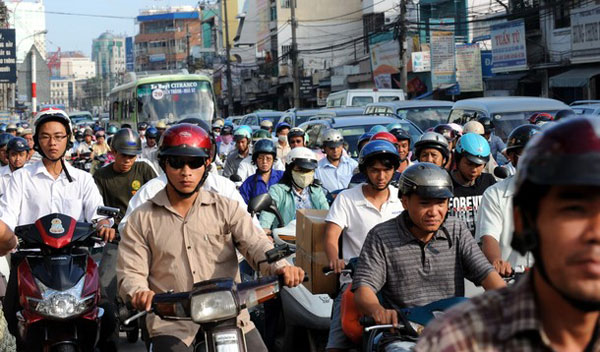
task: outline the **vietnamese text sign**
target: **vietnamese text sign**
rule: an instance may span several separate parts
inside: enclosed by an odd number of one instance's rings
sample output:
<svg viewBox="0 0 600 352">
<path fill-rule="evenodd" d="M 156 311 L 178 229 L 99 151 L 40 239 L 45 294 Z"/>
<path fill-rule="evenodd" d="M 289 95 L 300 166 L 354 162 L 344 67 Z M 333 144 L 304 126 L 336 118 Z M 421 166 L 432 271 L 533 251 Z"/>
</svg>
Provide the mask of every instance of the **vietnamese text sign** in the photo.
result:
<svg viewBox="0 0 600 352">
<path fill-rule="evenodd" d="M 15 29 L 0 29 L 0 83 L 16 83 L 16 66 Z"/>
<path fill-rule="evenodd" d="M 445 84 L 451 84 L 456 82 L 455 69 L 455 46 L 453 33 L 449 31 L 432 31 L 430 40 L 431 52 L 431 67 L 432 85 L 434 89 L 436 89 Z"/>
<path fill-rule="evenodd" d="M 527 60 L 525 34 L 525 27 L 523 19 L 504 23 L 496 24 L 491 27 L 492 54 L 493 56 L 493 73 L 513 71 L 527 70 Z"/>
<path fill-rule="evenodd" d="M 390 41 L 382 42 L 372 45 L 370 49 L 371 51 L 371 66 L 376 88 L 392 88 L 391 83 L 390 75 L 398 73 L 401 64 L 399 54 L 399 45 L 397 41 Z"/>
<path fill-rule="evenodd" d="M 126 51 L 126 69 L 129 73 L 134 71 L 134 48 L 133 37 L 126 37 L 126 43 L 125 41 Z"/>
<path fill-rule="evenodd" d="M 311 98 L 313 97 L 312 90 L 313 90 L 312 77 L 306 77 L 300 79 L 300 84 L 299 88 L 300 92 L 300 97 L 303 98 Z"/>
<path fill-rule="evenodd" d="M 462 44 L 456 46 L 456 78 L 460 85 L 461 92 L 470 92 L 483 91 L 483 86 L 481 64 L 481 54 L 479 46 L 476 44 Z"/>
<path fill-rule="evenodd" d="M 430 51 L 423 51 L 421 52 L 415 52 L 411 53 L 412 59 L 412 72 L 429 72 L 431 68 Z"/>
<path fill-rule="evenodd" d="M 600 52 L 600 7 L 596 6 L 594 9 L 586 8 L 579 11 L 572 10 L 571 15 L 571 33 L 572 49 L 574 56 L 586 55 L 585 51 L 592 51 L 590 54 L 594 55 Z"/>
</svg>

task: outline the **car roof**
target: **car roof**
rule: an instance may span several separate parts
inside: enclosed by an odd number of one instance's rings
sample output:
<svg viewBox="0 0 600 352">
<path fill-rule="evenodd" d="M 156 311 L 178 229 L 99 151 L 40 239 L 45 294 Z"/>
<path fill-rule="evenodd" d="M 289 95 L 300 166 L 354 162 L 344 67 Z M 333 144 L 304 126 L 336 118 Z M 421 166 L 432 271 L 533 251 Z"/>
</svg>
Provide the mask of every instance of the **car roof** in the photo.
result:
<svg viewBox="0 0 600 352">
<path fill-rule="evenodd" d="M 275 111 L 257 111 L 245 115 L 243 116 L 253 115 L 253 114 L 258 116 L 259 117 L 278 117 L 283 115 L 284 114 L 283 112 Z"/>
<path fill-rule="evenodd" d="M 401 122 L 412 124 L 409 120 L 400 119 L 392 117 L 380 116 L 373 116 L 357 115 L 355 116 L 339 117 L 308 121 L 302 124 L 302 125 L 306 126 L 318 123 L 330 125 L 333 128 L 338 128 L 369 124 L 378 125 L 376 124 L 386 125 L 392 123 L 403 123 Z"/>
<path fill-rule="evenodd" d="M 360 115 L 363 113 L 364 109 L 363 107 L 337 107 L 333 108 L 324 108 L 319 110 L 318 113 L 322 113 L 324 115 L 330 114 L 334 114 L 336 116 L 341 116 Z"/>
<path fill-rule="evenodd" d="M 569 106 L 559 101 L 554 99 L 534 97 L 510 96 L 504 97 L 491 97 L 464 99 L 454 103 L 453 109 L 470 109 L 487 111 L 490 113 L 527 111 L 531 111 L 544 110 L 542 111 L 569 109 Z"/>
<path fill-rule="evenodd" d="M 568 105 L 572 106 L 589 105 L 596 105 L 600 104 L 600 100 L 578 100 L 576 101 L 575 101 Z"/>
<path fill-rule="evenodd" d="M 449 101 L 433 100 L 408 100 L 406 101 L 398 101 L 386 102 L 372 103 L 368 104 L 365 108 L 372 107 L 372 106 L 379 107 L 387 107 L 395 109 L 401 108 L 424 107 L 451 107 L 455 104 Z"/>
</svg>

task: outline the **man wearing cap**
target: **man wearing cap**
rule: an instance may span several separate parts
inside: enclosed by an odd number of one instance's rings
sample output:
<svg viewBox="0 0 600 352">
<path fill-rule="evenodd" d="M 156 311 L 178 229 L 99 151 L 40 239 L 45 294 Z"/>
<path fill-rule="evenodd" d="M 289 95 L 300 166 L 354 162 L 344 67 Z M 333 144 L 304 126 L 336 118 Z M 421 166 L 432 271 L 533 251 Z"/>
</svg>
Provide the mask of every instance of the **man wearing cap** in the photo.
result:
<svg viewBox="0 0 600 352">
<path fill-rule="evenodd" d="M 79 158 L 82 154 L 86 153 L 90 153 L 92 152 L 93 142 L 93 137 L 94 133 L 92 129 L 88 128 L 84 131 L 84 141 L 82 141 L 79 145 L 77 149 L 77 157 Z"/>
<path fill-rule="evenodd" d="M 228 154 L 225 163 L 223 170 L 223 176 L 228 178 L 237 173 L 239 166 L 243 159 L 250 155 L 250 149 L 249 147 L 251 139 L 251 133 L 244 128 L 246 126 L 240 126 L 234 133 L 235 146 L 236 148 Z"/>
<path fill-rule="evenodd" d="M 120 212 L 116 218 L 114 228 L 116 229 L 125 213 L 130 200 L 141 187 L 145 183 L 154 178 L 156 174 L 151 166 L 147 162 L 136 161 L 137 156 L 142 153 L 142 143 L 138 133 L 130 129 L 120 129 L 112 138 L 111 143 L 112 147 L 111 151 L 115 158 L 114 162 L 99 169 L 94 174 L 94 180 L 102 196 L 105 205 L 118 208 Z M 103 250 L 101 263 L 99 269 L 102 297 L 101 303 L 107 314 L 114 316 L 116 312 L 115 302 L 116 296 L 116 275 L 117 245 L 112 243 L 107 243 Z M 105 336 L 111 335 L 111 342 L 115 347 L 118 340 L 118 330 L 114 324 L 105 328 Z"/>
<path fill-rule="evenodd" d="M 282 123 L 278 123 L 276 128 L 277 142 L 276 146 L 277 148 L 277 159 L 281 160 L 285 160 L 285 158 L 291 149 L 288 143 L 287 137 L 291 127 L 288 123 L 284 122 L 280 122 Z"/>
<path fill-rule="evenodd" d="M 11 135 L 16 136 L 18 127 L 17 126 L 16 124 L 12 123 L 8 125 L 6 129 L 6 133 L 13 134 Z"/>
<path fill-rule="evenodd" d="M 34 144 L 33 135 L 33 131 L 31 128 L 27 128 L 23 130 L 22 136 L 26 141 L 29 147 L 28 158 L 28 162 L 33 162 L 38 161 L 42 159 L 41 155 L 33 149 Z"/>
<path fill-rule="evenodd" d="M 3 195 L 8 183 L 9 182 L 13 172 L 23 167 L 27 161 L 30 148 L 26 140 L 20 137 L 13 137 L 7 145 L 8 165 L 4 166 L 0 168 L 0 196 Z"/>
</svg>

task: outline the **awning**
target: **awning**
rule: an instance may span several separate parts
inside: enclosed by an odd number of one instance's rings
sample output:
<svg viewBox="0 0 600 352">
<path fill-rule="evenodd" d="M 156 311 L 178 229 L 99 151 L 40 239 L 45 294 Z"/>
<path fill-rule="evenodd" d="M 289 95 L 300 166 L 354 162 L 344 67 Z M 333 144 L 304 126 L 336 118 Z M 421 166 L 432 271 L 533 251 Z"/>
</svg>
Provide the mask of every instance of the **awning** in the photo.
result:
<svg viewBox="0 0 600 352">
<path fill-rule="evenodd" d="M 592 77 L 600 74 L 600 67 L 596 67 L 592 68 L 578 68 L 570 70 L 550 78 L 549 85 L 551 87 L 583 87 L 588 85 L 589 81 Z"/>
<path fill-rule="evenodd" d="M 518 82 L 529 73 L 525 72 L 524 73 L 506 74 L 498 75 L 484 79 L 486 87 L 486 90 L 516 90 L 518 87 Z"/>
</svg>

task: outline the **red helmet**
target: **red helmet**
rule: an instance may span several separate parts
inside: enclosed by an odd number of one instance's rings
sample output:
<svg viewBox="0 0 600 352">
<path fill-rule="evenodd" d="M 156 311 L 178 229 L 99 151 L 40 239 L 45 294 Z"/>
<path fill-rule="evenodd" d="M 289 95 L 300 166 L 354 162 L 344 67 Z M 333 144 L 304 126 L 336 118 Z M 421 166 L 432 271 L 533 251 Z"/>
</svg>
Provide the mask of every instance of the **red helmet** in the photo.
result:
<svg viewBox="0 0 600 352">
<path fill-rule="evenodd" d="M 546 122 L 553 121 L 554 119 L 552 115 L 548 113 L 540 112 L 542 113 L 535 113 L 530 116 L 529 121 L 532 124 L 536 124 L 540 122 Z"/>
<path fill-rule="evenodd" d="M 398 144 L 398 140 L 392 133 L 383 131 L 375 134 L 371 137 L 370 141 L 379 140 L 384 140 L 396 145 Z"/>
<path fill-rule="evenodd" d="M 164 132 L 161 138 L 159 153 L 159 157 L 172 155 L 175 156 L 184 156 L 208 158 L 212 146 L 209 134 L 204 129 L 192 124 L 183 123 L 175 125 Z"/>
</svg>

